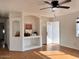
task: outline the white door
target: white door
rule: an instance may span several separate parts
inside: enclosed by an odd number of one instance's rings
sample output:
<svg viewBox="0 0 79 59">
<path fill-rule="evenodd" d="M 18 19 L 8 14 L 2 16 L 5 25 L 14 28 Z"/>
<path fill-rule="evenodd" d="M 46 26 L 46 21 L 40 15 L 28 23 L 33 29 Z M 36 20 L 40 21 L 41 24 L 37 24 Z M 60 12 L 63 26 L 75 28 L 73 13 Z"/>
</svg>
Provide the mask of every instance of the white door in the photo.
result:
<svg viewBox="0 0 79 59">
<path fill-rule="evenodd" d="M 48 22 L 47 25 L 47 44 L 54 43 L 59 44 L 59 21 L 55 21 L 57 22 Z"/>
</svg>

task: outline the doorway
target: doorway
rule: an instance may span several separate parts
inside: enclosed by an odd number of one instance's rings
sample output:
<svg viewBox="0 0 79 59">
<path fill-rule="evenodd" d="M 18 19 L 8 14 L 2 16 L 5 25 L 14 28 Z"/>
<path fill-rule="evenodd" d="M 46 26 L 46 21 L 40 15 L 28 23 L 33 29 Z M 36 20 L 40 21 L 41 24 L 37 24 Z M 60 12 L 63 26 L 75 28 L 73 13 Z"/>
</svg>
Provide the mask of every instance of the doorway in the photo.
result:
<svg viewBox="0 0 79 59">
<path fill-rule="evenodd" d="M 53 44 L 51 43 L 59 44 L 60 42 L 60 36 L 59 25 L 59 21 L 54 21 L 56 22 L 47 22 L 47 44 Z"/>
<path fill-rule="evenodd" d="M 4 38 L 5 40 L 5 27 L 4 29 L 5 24 L 4 23 L 0 23 L 0 48 L 4 47 L 5 45 L 4 41 L 5 42 Z"/>
<path fill-rule="evenodd" d="M 7 28 L 8 24 L 8 17 L 6 17 L 2 16 L 4 17 L 0 16 L 0 48 L 7 48 L 7 39 L 8 41 L 7 36 L 8 36 L 7 31 L 10 31 L 7 29 L 8 27 Z"/>
</svg>

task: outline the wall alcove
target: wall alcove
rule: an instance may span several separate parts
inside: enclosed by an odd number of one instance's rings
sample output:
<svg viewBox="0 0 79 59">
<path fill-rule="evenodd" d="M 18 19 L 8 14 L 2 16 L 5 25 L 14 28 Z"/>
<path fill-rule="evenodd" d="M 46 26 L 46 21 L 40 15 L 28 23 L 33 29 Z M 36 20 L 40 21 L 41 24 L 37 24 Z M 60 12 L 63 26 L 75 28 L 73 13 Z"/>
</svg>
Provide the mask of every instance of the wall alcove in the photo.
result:
<svg viewBox="0 0 79 59">
<path fill-rule="evenodd" d="M 23 48 L 23 50 L 27 50 L 40 47 L 42 46 L 41 41 L 42 43 L 40 33 L 40 19 L 38 17 L 31 15 L 27 15 L 29 16 L 24 16 L 24 21 L 23 23 L 24 25 L 23 24 L 24 30 L 23 29 L 24 34 L 27 33 L 31 34 L 29 35 L 24 35 Z"/>
<path fill-rule="evenodd" d="M 39 18 L 35 16 L 29 15 L 30 16 L 25 16 L 24 19 L 24 32 L 29 32 L 31 35 L 32 37 L 32 33 L 33 35 L 36 31 L 37 34 L 35 35 L 40 35 L 40 22 Z"/>
</svg>

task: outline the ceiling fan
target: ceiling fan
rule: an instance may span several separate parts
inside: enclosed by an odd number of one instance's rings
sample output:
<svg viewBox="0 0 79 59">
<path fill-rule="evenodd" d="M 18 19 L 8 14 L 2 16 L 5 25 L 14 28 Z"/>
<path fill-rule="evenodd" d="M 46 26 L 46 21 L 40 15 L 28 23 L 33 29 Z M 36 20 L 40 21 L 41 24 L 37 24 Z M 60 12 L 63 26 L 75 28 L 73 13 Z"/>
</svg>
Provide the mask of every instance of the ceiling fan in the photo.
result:
<svg viewBox="0 0 79 59">
<path fill-rule="evenodd" d="M 51 2 L 47 1 L 45 1 L 43 2 L 47 4 L 52 6 L 48 7 L 39 9 L 42 10 L 50 8 L 58 8 L 69 9 L 71 7 L 67 6 L 60 6 L 65 3 L 71 2 L 71 0 L 65 0 L 59 3 L 59 0 L 52 0 Z"/>
</svg>

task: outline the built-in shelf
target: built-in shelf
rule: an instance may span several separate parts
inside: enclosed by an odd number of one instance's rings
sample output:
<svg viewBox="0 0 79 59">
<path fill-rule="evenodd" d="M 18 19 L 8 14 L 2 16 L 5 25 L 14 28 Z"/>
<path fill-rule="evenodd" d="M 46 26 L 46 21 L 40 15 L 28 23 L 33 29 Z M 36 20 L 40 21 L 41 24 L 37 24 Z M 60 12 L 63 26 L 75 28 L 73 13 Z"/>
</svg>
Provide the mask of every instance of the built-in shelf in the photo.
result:
<svg viewBox="0 0 79 59">
<path fill-rule="evenodd" d="M 24 40 L 23 45 L 24 49 L 22 50 L 28 49 L 26 50 L 31 49 L 37 48 L 42 46 L 41 45 L 40 42 L 41 44 L 40 36 L 32 36 L 28 37 L 24 37 Z"/>
<path fill-rule="evenodd" d="M 13 13 L 15 12 L 11 13 L 9 17 L 11 18 L 9 18 L 10 20 L 10 42 L 9 40 L 10 44 L 10 48 L 8 48 L 12 51 L 24 51 L 32 49 L 41 47 L 42 46 L 41 41 L 42 43 L 40 32 L 40 19 L 38 17 L 30 15 L 31 16 L 22 15 L 22 14 L 18 12 L 16 13 L 17 12 Z M 27 33 L 28 31 L 30 35 L 27 36 L 26 32 Z"/>
<path fill-rule="evenodd" d="M 40 36 L 26 36 L 28 37 L 23 37 L 26 38 L 40 38 Z"/>
</svg>

